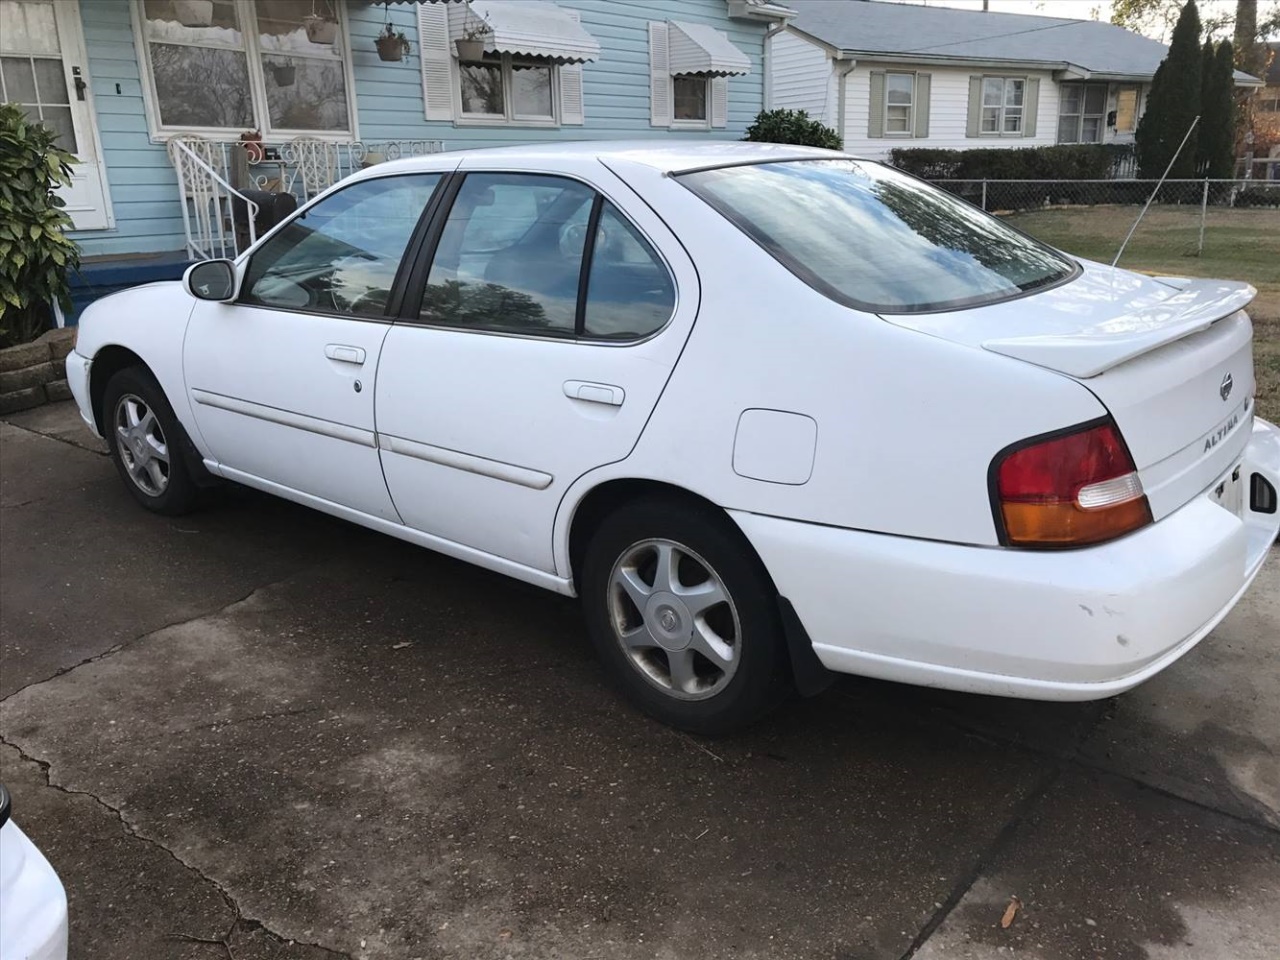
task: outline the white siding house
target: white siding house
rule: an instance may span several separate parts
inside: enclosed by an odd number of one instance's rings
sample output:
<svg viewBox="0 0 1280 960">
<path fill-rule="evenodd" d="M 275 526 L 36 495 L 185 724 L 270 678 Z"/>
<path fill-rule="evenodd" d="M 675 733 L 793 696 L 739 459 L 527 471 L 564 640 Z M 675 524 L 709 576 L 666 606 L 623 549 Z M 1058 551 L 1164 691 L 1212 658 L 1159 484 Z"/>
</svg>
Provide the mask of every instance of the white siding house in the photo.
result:
<svg viewBox="0 0 1280 960">
<path fill-rule="evenodd" d="M 897 147 L 947 148 L 1016 147 L 1085 143 L 1132 144 L 1153 74 L 1167 52 L 1165 45 L 1107 23 L 859 0 L 789 0 L 797 15 L 766 37 L 766 107 L 803 109 L 838 131 L 848 151 L 883 160 Z M 1256 86 L 1261 82 L 1237 71 L 1237 85 Z"/>
</svg>

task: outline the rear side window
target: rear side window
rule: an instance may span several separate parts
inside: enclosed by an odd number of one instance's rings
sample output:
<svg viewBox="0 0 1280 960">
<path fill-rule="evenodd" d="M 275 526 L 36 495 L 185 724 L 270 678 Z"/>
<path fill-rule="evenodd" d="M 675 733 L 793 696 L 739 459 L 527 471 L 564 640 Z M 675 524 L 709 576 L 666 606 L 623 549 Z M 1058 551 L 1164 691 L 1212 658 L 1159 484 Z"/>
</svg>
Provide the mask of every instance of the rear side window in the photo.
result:
<svg viewBox="0 0 1280 960">
<path fill-rule="evenodd" d="M 624 341 L 642 338 L 665 326 L 675 307 L 675 287 L 663 259 L 615 207 L 587 185 L 566 178 L 531 174 L 476 173 L 467 175 L 450 210 L 433 257 L 419 313 L 423 322 L 435 325 L 522 335 Z"/>
<path fill-rule="evenodd" d="M 239 302 L 269 307 L 363 317 L 382 317 L 410 236 L 440 180 L 441 174 L 417 174 L 360 181 L 327 197 L 301 213 L 253 254 Z"/>
<path fill-rule="evenodd" d="M 746 165 L 693 172 L 678 179 L 738 226 L 791 271 L 826 296 L 859 309 L 888 314 L 939 311 L 1000 301 L 1065 281 L 1077 275 L 1079 267 L 1066 257 L 943 191 L 884 165 L 854 160 L 836 159 Z"/>
</svg>

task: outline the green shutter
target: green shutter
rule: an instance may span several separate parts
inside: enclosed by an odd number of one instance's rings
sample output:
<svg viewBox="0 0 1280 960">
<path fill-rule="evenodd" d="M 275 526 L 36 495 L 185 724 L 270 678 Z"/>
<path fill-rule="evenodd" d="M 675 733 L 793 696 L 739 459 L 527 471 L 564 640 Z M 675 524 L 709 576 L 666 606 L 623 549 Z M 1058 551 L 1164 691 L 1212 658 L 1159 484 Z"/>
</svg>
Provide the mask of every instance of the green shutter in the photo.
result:
<svg viewBox="0 0 1280 960">
<path fill-rule="evenodd" d="M 1029 138 L 1036 136 L 1039 93 L 1040 95 L 1040 80 L 1036 78 L 1029 78 L 1026 83 L 1026 87 L 1024 95 L 1024 112 L 1023 137 Z"/>
<path fill-rule="evenodd" d="M 927 138 L 929 133 L 931 81 L 931 74 L 925 73 L 916 74 L 915 86 L 914 129 L 913 134 L 914 138 Z"/>
<path fill-rule="evenodd" d="M 868 138 L 883 138 L 886 88 L 886 76 L 884 71 L 873 71 L 870 75 L 870 92 Z"/>
<path fill-rule="evenodd" d="M 969 92 L 966 137 L 973 138 L 980 136 L 981 122 L 982 94 L 982 76 L 971 76 L 969 83 Z"/>
</svg>

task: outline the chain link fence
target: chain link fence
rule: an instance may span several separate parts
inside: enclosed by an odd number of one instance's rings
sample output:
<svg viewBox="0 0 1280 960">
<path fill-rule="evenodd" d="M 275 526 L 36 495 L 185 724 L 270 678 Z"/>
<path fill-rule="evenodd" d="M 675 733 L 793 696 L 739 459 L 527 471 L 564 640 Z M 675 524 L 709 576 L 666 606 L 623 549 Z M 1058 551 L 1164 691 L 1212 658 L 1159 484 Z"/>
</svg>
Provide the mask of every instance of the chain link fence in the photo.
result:
<svg viewBox="0 0 1280 960">
<path fill-rule="evenodd" d="M 1220 236 L 1243 223 L 1253 227 L 1274 223 L 1274 230 L 1280 233 L 1280 180 L 1167 180 L 1156 190 L 1158 180 L 933 180 L 934 184 L 994 214 L 1005 216 L 1028 232 L 1059 246 L 1074 222 L 1088 221 L 1092 232 L 1116 237 L 1117 246 L 1145 203 L 1156 194 L 1141 227 L 1145 243 L 1178 255 L 1199 255 Z"/>
</svg>

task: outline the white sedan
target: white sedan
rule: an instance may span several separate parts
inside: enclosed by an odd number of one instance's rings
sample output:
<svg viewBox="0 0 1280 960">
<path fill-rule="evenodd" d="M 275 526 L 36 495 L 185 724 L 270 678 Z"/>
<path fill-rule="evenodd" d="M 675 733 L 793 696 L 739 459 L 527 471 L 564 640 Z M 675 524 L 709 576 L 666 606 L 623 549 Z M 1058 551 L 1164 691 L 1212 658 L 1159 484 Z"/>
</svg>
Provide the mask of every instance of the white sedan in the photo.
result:
<svg viewBox="0 0 1280 960">
<path fill-rule="evenodd" d="M 68 949 L 68 919 L 67 900 L 62 883 L 46 858 L 11 818 L 11 799 L 6 789 L 0 784 L 0 960 L 66 960 Z"/>
<path fill-rule="evenodd" d="M 129 492 L 148 509 L 177 514 L 217 479 L 236 481 L 582 600 L 590 633 L 610 674 L 639 706 L 670 724 L 710 733 L 742 726 L 794 689 L 813 693 L 836 671 L 987 694 L 1053 700 L 1106 698 L 1140 683 L 1184 655 L 1224 617 L 1255 577 L 1279 528 L 1280 430 L 1256 417 L 1247 284 L 1144 276 L 1074 259 L 889 166 L 789 145 L 645 143 L 563 144 L 462 152 L 382 164 L 345 179 L 235 260 L 197 263 L 181 283 L 153 284 L 101 299 L 85 312 L 67 374 L 84 419 L 106 439 Z"/>
</svg>

